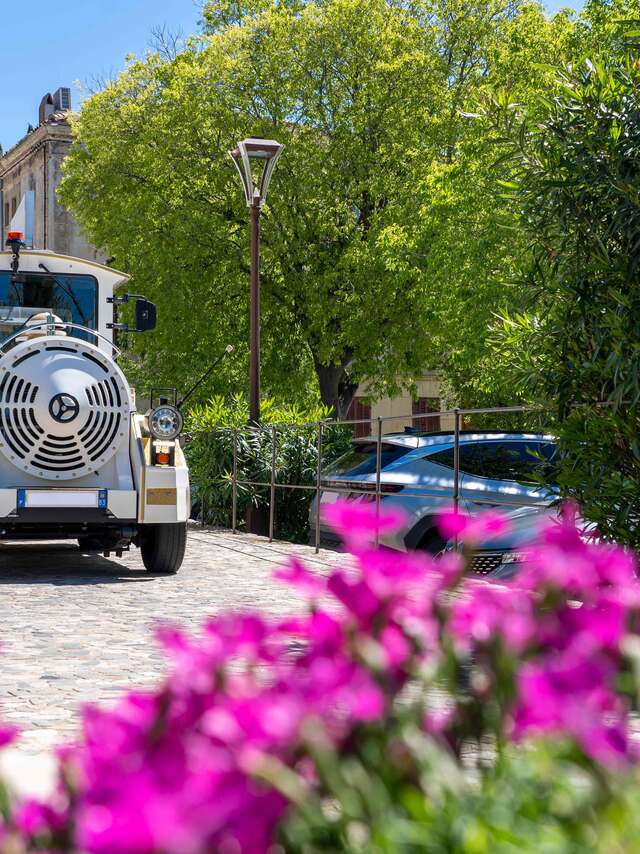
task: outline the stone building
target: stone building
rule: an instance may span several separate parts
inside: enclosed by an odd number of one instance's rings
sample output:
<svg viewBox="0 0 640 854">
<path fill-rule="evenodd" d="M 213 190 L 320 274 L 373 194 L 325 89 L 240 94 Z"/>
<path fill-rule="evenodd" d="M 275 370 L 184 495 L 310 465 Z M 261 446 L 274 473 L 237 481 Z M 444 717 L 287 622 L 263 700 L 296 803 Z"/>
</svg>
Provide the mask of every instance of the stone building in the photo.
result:
<svg viewBox="0 0 640 854">
<path fill-rule="evenodd" d="M 104 255 L 87 241 L 73 215 L 58 202 L 56 190 L 62 179 L 62 164 L 70 149 L 73 135 L 68 121 L 71 111 L 71 93 L 69 88 L 60 88 L 52 95 L 47 93 L 41 101 L 37 128 L 30 125 L 26 135 L 15 145 L 0 156 L 0 231 L 3 247 L 9 230 L 23 231 L 27 247 L 47 250 L 99 262 L 104 262 Z"/>
</svg>

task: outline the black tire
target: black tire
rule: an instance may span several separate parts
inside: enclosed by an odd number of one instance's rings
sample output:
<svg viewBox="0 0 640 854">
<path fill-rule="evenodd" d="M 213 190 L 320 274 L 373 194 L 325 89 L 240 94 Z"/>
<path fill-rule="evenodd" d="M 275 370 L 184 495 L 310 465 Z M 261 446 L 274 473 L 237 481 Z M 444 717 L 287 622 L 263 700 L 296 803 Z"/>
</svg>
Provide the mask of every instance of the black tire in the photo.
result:
<svg viewBox="0 0 640 854">
<path fill-rule="evenodd" d="M 181 567 L 186 549 L 187 527 L 186 523 L 170 523 L 166 524 L 141 525 L 140 548 L 143 562 L 145 567 L 149 572 L 157 574 L 176 574 Z"/>
<path fill-rule="evenodd" d="M 437 555 L 441 553 L 445 547 L 446 543 L 437 530 L 431 530 L 421 539 L 416 548 L 417 550 L 426 552 L 432 555 Z"/>
</svg>

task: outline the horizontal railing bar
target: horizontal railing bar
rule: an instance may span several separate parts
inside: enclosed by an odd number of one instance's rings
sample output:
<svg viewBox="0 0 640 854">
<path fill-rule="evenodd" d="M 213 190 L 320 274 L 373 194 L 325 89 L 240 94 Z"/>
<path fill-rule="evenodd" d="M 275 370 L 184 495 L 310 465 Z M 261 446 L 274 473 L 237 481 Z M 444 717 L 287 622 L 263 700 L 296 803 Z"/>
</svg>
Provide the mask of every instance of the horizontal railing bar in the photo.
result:
<svg viewBox="0 0 640 854">
<path fill-rule="evenodd" d="M 550 410 L 541 407 L 529 406 L 511 406 L 507 407 L 493 407 L 477 409 L 458 409 L 459 415 L 482 414 L 496 414 L 505 413 L 528 412 L 545 412 Z"/>
<path fill-rule="evenodd" d="M 410 421 L 447 416 L 454 417 L 457 411 L 459 415 L 490 414 L 529 412 L 553 412 L 552 408 L 529 405 L 470 409 L 449 409 L 423 413 L 400 414 L 381 417 L 380 422 L 385 423 L 391 421 Z M 378 418 L 344 420 L 326 419 L 320 422 L 295 423 L 279 422 L 264 424 L 261 428 L 251 424 L 243 424 L 235 428 L 212 426 L 201 432 L 229 432 L 235 429 L 239 431 L 253 431 L 267 427 L 271 429 L 301 429 L 318 428 L 318 423 L 322 423 L 323 426 L 352 426 L 377 423 Z M 432 431 L 423 431 L 425 436 L 449 431 L 436 430 Z M 478 428 L 474 432 L 495 432 L 490 428 L 484 429 Z"/>
<path fill-rule="evenodd" d="M 543 498 L 536 501 L 513 501 L 501 497 L 498 502 L 495 497 L 479 497 L 473 496 L 465 499 L 476 503 L 487 503 L 497 505 L 541 507 L 548 506 Z M 324 487 L 320 490 L 339 494 L 369 495 L 375 497 L 377 491 L 371 490 L 344 488 Z M 422 498 L 435 497 L 428 493 L 388 492 L 383 489 L 379 492 L 382 498 L 399 495 L 403 498 Z M 275 483 L 274 487 L 282 489 L 295 489 L 316 492 L 316 486 L 310 485 L 285 484 Z M 271 487 L 271 482 L 259 482 L 238 480 L 237 485 Z"/>
</svg>

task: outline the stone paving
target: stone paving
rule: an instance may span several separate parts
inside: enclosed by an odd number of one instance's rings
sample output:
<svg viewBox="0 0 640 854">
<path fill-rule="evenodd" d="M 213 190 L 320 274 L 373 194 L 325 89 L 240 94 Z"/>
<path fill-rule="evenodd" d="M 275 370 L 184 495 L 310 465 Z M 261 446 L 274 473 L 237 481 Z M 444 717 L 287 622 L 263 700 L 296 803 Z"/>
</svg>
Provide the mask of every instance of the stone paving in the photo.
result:
<svg viewBox="0 0 640 854">
<path fill-rule="evenodd" d="M 0 643 L 5 649 L 0 661 L 0 715 L 23 728 L 20 750 L 36 754 L 71 738 L 76 730 L 78 706 L 89 700 L 109 704 L 126 688 L 152 686 L 163 673 L 163 661 L 156 649 L 151 632 L 154 622 L 168 619 L 196 631 L 205 617 L 230 608 L 255 607 L 271 613 L 291 613 L 300 605 L 291 589 L 271 579 L 272 570 L 286 561 L 288 555 L 296 553 L 321 572 L 346 559 L 336 552 L 322 550 L 317 556 L 312 548 L 281 543 L 269 544 L 265 538 L 191 526 L 183 569 L 174 577 L 150 576 L 144 569 L 136 548 L 119 559 L 81 553 L 75 543 L 30 544 L 0 544 Z"/>
</svg>

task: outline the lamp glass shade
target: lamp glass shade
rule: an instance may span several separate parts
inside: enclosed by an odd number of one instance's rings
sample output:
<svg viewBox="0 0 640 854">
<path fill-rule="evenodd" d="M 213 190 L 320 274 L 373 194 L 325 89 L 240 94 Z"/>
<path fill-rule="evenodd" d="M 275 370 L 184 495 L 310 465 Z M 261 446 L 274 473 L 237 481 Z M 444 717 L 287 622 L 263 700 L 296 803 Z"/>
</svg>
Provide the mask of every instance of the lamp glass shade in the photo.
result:
<svg viewBox="0 0 640 854">
<path fill-rule="evenodd" d="M 284 149 L 283 145 L 274 140 L 268 140 L 257 138 L 248 138 L 238 143 L 237 148 L 229 152 L 239 174 L 244 190 L 247 205 L 257 205 L 261 207 L 264 203 L 275 164 Z M 251 160 L 255 162 L 257 173 L 254 177 Z"/>
</svg>

